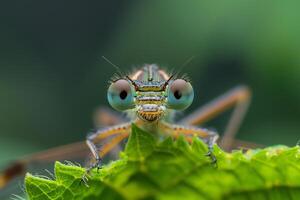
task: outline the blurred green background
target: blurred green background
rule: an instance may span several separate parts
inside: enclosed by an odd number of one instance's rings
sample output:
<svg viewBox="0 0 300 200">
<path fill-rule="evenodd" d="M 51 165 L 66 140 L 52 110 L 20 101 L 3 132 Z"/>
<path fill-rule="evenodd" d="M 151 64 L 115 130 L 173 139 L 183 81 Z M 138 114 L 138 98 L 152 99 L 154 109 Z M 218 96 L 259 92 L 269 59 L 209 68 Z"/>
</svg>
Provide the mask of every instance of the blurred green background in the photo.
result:
<svg viewBox="0 0 300 200">
<path fill-rule="evenodd" d="M 295 145 L 300 136 L 300 48 L 299 3 L 267 1 L 183 1 L 179 0 L 149 1 L 41 1 L 34 0 L 19 1 L 12 0 L 0 2 L 0 164 L 29 153 L 59 145 L 84 140 L 87 132 L 93 127 L 92 114 L 95 108 L 102 105 L 107 106 L 106 93 L 109 79 L 116 70 L 100 57 L 104 55 L 124 71 L 148 63 L 156 63 L 169 69 L 177 69 L 191 57 L 194 57 L 183 69 L 191 78 L 196 94 L 195 101 L 187 113 L 238 84 L 247 84 L 253 89 L 253 100 L 249 112 L 239 133 L 238 138 L 267 145 L 280 144 Z M 228 118 L 226 114 L 206 126 L 217 128 L 221 132 Z"/>
</svg>

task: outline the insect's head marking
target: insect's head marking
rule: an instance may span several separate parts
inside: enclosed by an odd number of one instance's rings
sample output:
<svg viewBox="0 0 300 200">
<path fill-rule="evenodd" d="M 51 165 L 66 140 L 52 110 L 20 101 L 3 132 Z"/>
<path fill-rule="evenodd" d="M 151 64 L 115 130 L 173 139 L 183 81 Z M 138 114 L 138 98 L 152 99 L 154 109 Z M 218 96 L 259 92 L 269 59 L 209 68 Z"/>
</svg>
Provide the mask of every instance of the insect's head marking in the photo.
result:
<svg viewBox="0 0 300 200">
<path fill-rule="evenodd" d="M 156 65 L 146 65 L 143 69 L 137 71 L 133 74 L 113 81 L 108 90 L 108 100 L 112 107 L 120 111 L 133 110 L 139 118 L 145 121 L 152 122 L 159 120 L 166 114 L 168 109 L 180 110 L 184 109 L 191 104 L 194 96 L 192 87 L 190 83 L 183 79 L 175 79 L 173 75 L 169 76 L 164 71 L 159 69 Z"/>
</svg>

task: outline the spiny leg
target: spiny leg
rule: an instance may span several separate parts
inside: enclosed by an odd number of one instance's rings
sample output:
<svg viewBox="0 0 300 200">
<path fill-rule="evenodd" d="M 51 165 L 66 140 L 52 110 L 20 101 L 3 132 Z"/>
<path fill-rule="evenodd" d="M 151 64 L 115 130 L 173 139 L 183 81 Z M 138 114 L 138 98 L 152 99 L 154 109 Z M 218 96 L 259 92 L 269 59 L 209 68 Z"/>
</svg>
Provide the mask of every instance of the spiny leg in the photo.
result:
<svg viewBox="0 0 300 200">
<path fill-rule="evenodd" d="M 213 146 L 216 142 L 219 136 L 216 132 L 207 129 L 195 127 L 189 126 L 191 127 L 185 126 L 177 125 L 165 123 L 161 123 L 160 128 L 163 131 L 167 133 L 176 138 L 177 138 L 181 135 L 185 136 L 190 143 L 191 141 L 191 137 L 196 136 L 203 140 L 207 143 L 208 149 L 208 151 L 206 155 L 210 157 L 212 161 L 213 165 L 217 163 L 217 159 L 213 153 Z"/>
<path fill-rule="evenodd" d="M 87 182 L 87 176 L 85 175 L 89 174 L 92 169 L 97 168 L 99 169 L 101 166 L 101 162 L 103 157 L 111 150 L 123 140 L 129 136 L 131 124 L 129 123 L 128 123 L 120 125 L 111 127 L 111 128 L 100 130 L 88 136 L 86 142 L 92 154 L 95 161 L 87 168 L 86 167 L 86 172 L 83 176 L 82 178 L 82 182 L 83 182 L 87 185 L 86 180 Z M 109 142 L 104 144 L 101 148 L 97 149 L 97 144 L 101 144 L 104 140 L 109 140 Z M 111 139 L 109 138 L 112 137 Z"/>
<path fill-rule="evenodd" d="M 234 107 L 233 113 L 232 113 L 229 121 L 226 127 L 220 143 L 220 145 L 223 149 L 228 150 L 232 149 L 232 145 L 234 144 L 234 138 L 243 119 L 245 115 L 249 105 L 251 96 L 251 92 L 247 87 L 243 86 L 239 86 L 229 91 L 223 95 L 217 98 L 210 103 L 201 107 L 190 115 L 183 119 L 179 122 L 180 124 L 193 125 L 200 125 L 214 118 L 220 114 L 224 112 L 230 108 Z"/>
<path fill-rule="evenodd" d="M 86 143 L 90 150 L 92 154 L 95 161 L 95 164 L 91 165 L 95 167 L 90 167 L 91 169 L 100 166 L 102 158 L 108 153 L 123 140 L 128 137 L 131 130 L 131 122 L 129 123 L 125 123 L 96 131 L 95 133 L 89 134 L 87 138 Z M 97 144 L 102 144 L 100 143 L 105 141 L 106 142 L 101 148 L 97 149 Z M 140 126 L 141 122 L 142 121 L 138 120 L 135 120 L 134 123 Z"/>
</svg>

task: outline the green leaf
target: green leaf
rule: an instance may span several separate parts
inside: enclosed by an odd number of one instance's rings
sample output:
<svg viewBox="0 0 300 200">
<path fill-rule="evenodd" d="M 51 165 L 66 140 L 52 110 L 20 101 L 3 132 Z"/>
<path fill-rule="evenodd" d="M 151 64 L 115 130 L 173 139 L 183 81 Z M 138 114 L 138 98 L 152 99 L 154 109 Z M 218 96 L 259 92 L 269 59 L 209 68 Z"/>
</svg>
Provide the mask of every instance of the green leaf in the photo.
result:
<svg viewBox="0 0 300 200">
<path fill-rule="evenodd" d="M 249 150 L 247 152 L 237 151 L 230 153 L 223 152 L 216 144 L 213 149 L 218 161 L 218 167 L 212 165 L 210 159 L 206 156 L 207 146 L 198 138 L 194 138 L 192 144 L 188 144 L 186 140 L 182 137 L 175 141 L 169 137 L 162 141 L 150 134 L 133 125 L 131 135 L 121 158 L 106 165 L 99 172 L 95 170 L 89 175 L 88 187 L 79 183 L 85 170 L 79 166 L 65 165 L 58 162 L 55 165 L 55 180 L 50 180 L 27 174 L 25 180 L 26 192 L 29 199 L 36 200 L 55 200 L 120 199 L 130 200 L 144 199 L 171 200 L 175 199 L 219 200 L 236 199 L 240 200 L 279 199 L 300 199 L 300 146 L 290 148 L 285 146 L 276 146 L 263 149 Z"/>
<path fill-rule="evenodd" d="M 99 175 L 93 177 L 90 182 L 88 187 L 84 186 L 81 182 L 81 178 L 84 173 L 84 169 L 77 166 L 66 165 L 56 162 L 55 165 L 55 174 L 56 180 L 49 180 L 34 176 L 28 173 L 26 176 L 25 185 L 26 183 L 26 191 L 28 195 L 29 199 L 57 200 L 60 199 L 92 199 L 95 197 L 106 199 L 123 199 L 122 195 L 110 185 L 102 181 Z"/>
<path fill-rule="evenodd" d="M 132 124 L 132 131 L 131 133 L 125 149 L 125 153 L 126 153 L 130 160 L 144 160 L 145 158 L 146 157 L 151 154 L 154 149 L 155 143 L 155 139 L 153 135 L 149 133 L 148 133 L 143 130 L 139 128 L 134 124 Z"/>
</svg>

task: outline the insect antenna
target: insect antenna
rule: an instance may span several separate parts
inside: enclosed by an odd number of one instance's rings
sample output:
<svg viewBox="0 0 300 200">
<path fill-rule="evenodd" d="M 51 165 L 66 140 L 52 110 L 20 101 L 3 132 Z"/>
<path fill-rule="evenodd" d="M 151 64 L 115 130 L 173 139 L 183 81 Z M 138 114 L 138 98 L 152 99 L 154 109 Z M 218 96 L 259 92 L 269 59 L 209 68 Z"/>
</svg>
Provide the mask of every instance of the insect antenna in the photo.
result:
<svg viewBox="0 0 300 200">
<path fill-rule="evenodd" d="M 102 56 L 102 60 L 103 59 L 112 66 L 116 69 L 116 72 L 112 77 L 110 81 L 110 82 L 114 82 L 119 79 L 124 77 L 125 76 L 123 72 L 121 71 L 120 67 L 119 67 L 113 63 L 107 58 L 104 56 Z"/>
<path fill-rule="evenodd" d="M 195 57 L 194 55 L 190 57 L 179 67 L 180 72 L 181 70 L 182 72 L 182 69 L 190 63 Z"/>
<path fill-rule="evenodd" d="M 176 78 L 179 77 L 180 77 L 184 79 L 188 81 L 190 79 L 188 78 L 186 79 L 183 77 L 187 77 L 186 76 L 185 74 L 181 76 L 180 75 L 180 74 L 185 66 L 187 66 L 195 57 L 196 56 L 192 56 L 190 57 L 182 64 L 181 65 L 176 71 L 176 73 L 174 74 Z"/>
<path fill-rule="evenodd" d="M 172 79 L 174 79 L 174 75 L 171 75 L 169 79 L 165 82 L 163 86 L 163 90 L 165 90 L 167 86 Z"/>
<path fill-rule="evenodd" d="M 113 63 L 107 58 L 104 56 L 101 57 L 108 63 L 114 67 L 117 71 L 117 73 L 123 74 L 122 73 L 119 67 Z"/>
</svg>

